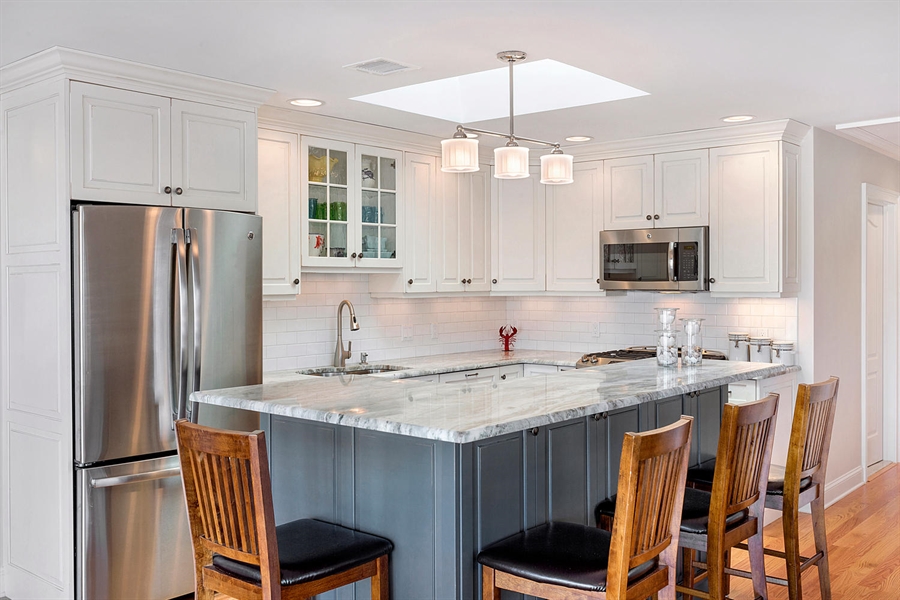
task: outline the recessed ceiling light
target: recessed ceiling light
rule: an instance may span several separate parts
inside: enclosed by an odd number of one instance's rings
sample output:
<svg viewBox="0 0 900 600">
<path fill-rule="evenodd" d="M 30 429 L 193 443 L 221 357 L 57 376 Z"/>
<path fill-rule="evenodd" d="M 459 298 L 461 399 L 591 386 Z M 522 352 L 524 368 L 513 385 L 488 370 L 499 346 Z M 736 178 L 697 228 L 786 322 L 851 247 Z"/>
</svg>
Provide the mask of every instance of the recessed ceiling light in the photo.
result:
<svg viewBox="0 0 900 600">
<path fill-rule="evenodd" d="M 305 98 L 297 98 L 289 101 L 289 103 L 295 106 L 304 107 L 313 107 L 320 106 L 324 103 L 322 101 L 313 99 Z"/>
<path fill-rule="evenodd" d="M 732 123 L 749 121 L 755 118 L 754 116 L 750 115 L 736 115 L 725 117 L 721 119 L 724 122 Z"/>
<path fill-rule="evenodd" d="M 589 141 L 593 139 L 591 136 L 569 136 L 571 137 L 566 137 L 565 140 L 571 142 L 584 142 Z"/>
</svg>

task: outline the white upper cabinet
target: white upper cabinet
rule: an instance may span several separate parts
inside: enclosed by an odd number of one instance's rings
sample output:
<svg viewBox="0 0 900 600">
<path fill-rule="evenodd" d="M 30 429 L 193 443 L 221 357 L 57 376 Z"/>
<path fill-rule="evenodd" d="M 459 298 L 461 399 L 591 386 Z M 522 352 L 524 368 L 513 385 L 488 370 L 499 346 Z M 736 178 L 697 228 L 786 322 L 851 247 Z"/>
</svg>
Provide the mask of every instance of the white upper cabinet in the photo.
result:
<svg viewBox="0 0 900 600">
<path fill-rule="evenodd" d="M 796 292 L 798 280 L 797 255 L 799 168 L 798 147 L 782 142 L 760 143 L 710 149 L 710 292 L 735 295 L 776 295 Z"/>
<path fill-rule="evenodd" d="M 653 155 L 604 160 L 604 214 L 603 225 L 606 230 L 635 229 L 653 227 L 654 200 L 653 177 L 654 179 Z"/>
<path fill-rule="evenodd" d="M 362 146 L 349 143 L 301 136 L 301 171 L 302 183 L 301 206 L 307 208 L 301 237 L 308 240 L 302 247 L 302 265 L 321 271 L 359 267 L 400 268 L 403 238 L 401 234 L 403 210 L 400 194 L 403 152 L 387 149 Z"/>
<path fill-rule="evenodd" d="M 436 226 L 438 231 L 438 270 L 437 291 L 444 292 L 487 291 L 491 289 L 490 276 L 490 199 L 489 189 L 490 167 L 483 164 L 478 172 L 463 174 L 441 174 L 443 192 Z"/>
<path fill-rule="evenodd" d="M 654 155 L 655 175 L 653 221 L 655 227 L 688 227 L 705 226 L 709 224 L 709 150 L 704 149 L 688 151 L 659 154 Z"/>
<path fill-rule="evenodd" d="M 176 196 L 172 204 L 185 207 L 208 208 L 248 212 L 255 212 L 257 207 L 257 138 L 256 115 L 252 112 L 172 99 L 172 179 Z"/>
<path fill-rule="evenodd" d="M 546 219 L 547 241 L 546 264 L 546 291 L 582 291 L 593 292 L 599 289 L 600 259 L 599 234 L 602 228 L 602 192 L 603 170 L 601 160 L 574 164 L 574 183 L 566 185 L 552 185 L 546 187 Z"/>
<path fill-rule="evenodd" d="M 258 214 L 263 218 L 263 295 L 295 295 L 300 293 L 300 211 L 299 188 L 299 139 L 298 134 L 259 128 L 258 137 Z"/>
<path fill-rule="evenodd" d="M 71 194 L 73 199 L 124 203 L 181 206 L 255 212 L 257 199 L 257 156 L 255 112 L 171 99 L 166 97 L 79 82 L 71 82 Z"/>
<path fill-rule="evenodd" d="M 404 291 L 408 293 L 436 292 L 435 262 L 434 258 L 435 250 L 435 214 L 440 205 L 438 192 L 439 182 L 439 174 L 436 157 L 411 153 L 406 153 L 405 160 L 406 185 L 404 191 L 406 252 L 402 276 L 405 280 Z"/>
<path fill-rule="evenodd" d="M 491 234 L 492 292 L 528 292 L 545 290 L 545 186 L 540 183 L 540 167 L 531 167 L 531 177 L 520 179 L 492 179 L 491 210 Z"/>
</svg>

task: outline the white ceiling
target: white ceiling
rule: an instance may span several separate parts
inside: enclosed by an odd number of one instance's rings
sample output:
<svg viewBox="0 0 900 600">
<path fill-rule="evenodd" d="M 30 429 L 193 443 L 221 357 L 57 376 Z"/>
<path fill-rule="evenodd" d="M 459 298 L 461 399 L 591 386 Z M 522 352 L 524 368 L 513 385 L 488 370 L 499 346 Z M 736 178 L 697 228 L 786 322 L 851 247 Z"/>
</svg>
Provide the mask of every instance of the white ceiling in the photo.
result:
<svg viewBox="0 0 900 600">
<path fill-rule="evenodd" d="M 733 1 L 592 2 L 462 1 L 445 2 L 155 1 L 1 1 L 0 6 L 0 66 L 55 45 L 271 88 L 278 92 L 268 103 L 285 108 L 288 98 L 314 97 L 327 103 L 317 109 L 296 109 L 445 137 L 453 132 L 453 123 L 350 100 L 354 96 L 498 67 L 497 51 L 524 50 L 531 60 L 554 59 L 649 92 L 648 96 L 517 117 L 516 132 L 524 136 L 558 141 L 569 135 L 592 135 L 599 142 L 721 126 L 721 116 L 752 113 L 761 121 L 789 118 L 833 131 L 836 124 L 900 116 L 900 1 L 799 2 Z M 421 68 L 395 75 L 376 76 L 341 67 L 380 56 Z M 471 125 L 501 131 L 508 127 L 504 118 Z"/>
</svg>

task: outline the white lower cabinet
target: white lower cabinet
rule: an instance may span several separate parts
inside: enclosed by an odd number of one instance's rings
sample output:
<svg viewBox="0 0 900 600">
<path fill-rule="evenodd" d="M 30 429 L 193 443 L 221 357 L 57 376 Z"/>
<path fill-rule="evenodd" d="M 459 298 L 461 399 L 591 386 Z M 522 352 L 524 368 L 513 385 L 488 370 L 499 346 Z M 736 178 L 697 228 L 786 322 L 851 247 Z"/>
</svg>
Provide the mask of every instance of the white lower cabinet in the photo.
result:
<svg viewBox="0 0 900 600">
<path fill-rule="evenodd" d="M 405 379 L 418 381 L 435 383 L 439 382 L 439 374 L 434 374 L 432 375 L 426 375 L 414 377 L 407 378 Z"/>
<path fill-rule="evenodd" d="M 258 214 L 262 217 L 264 230 L 263 243 L 263 294 L 268 297 L 300 294 L 300 245 L 299 160 L 299 138 L 298 134 L 259 128 L 258 138 L 259 173 L 258 178 Z"/>
<path fill-rule="evenodd" d="M 559 371 L 559 367 L 554 365 L 534 364 L 524 364 L 524 376 L 527 377 L 542 375 L 554 374 Z"/>
<path fill-rule="evenodd" d="M 796 293 L 799 281 L 798 268 L 798 198 L 800 179 L 798 147 L 785 142 L 766 142 L 710 149 L 710 291 L 714 294 L 743 295 L 791 295 Z"/>
<path fill-rule="evenodd" d="M 532 292 L 545 290 L 545 243 L 546 231 L 545 186 L 540 183 L 540 167 L 531 167 L 531 177 L 520 179 L 492 179 L 491 210 L 491 254 L 492 292 Z"/>
<path fill-rule="evenodd" d="M 508 365 L 499 367 L 499 379 L 502 381 L 507 381 L 524 377 L 524 364 L 517 364 L 515 365 Z"/>
<path fill-rule="evenodd" d="M 473 383 L 477 382 L 482 383 L 497 383 L 500 376 L 500 371 L 498 367 L 492 367 L 481 369 L 446 373 L 440 374 L 438 379 L 440 383 L 466 382 Z"/>
</svg>

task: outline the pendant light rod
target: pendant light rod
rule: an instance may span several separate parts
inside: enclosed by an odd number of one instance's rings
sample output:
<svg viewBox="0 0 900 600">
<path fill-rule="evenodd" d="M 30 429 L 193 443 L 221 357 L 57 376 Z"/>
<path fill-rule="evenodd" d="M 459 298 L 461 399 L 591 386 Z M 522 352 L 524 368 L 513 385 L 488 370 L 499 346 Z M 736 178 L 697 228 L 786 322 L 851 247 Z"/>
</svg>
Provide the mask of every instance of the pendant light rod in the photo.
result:
<svg viewBox="0 0 900 600">
<path fill-rule="evenodd" d="M 509 56 L 507 58 L 509 70 L 509 141 L 507 142 L 507 146 L 514 146 L 518 145 L 514 134 L 514 98 L 513 75 L 513 68 L 516 58 Z"/>
<path fill-rule="evenodd" d="M 512 137 L 508 134 L 457 125 L 457 131 L 453 137 L 456 138 L 463 138 L 467 132 L 482 134 L 496 137 L 507 138 Z M 559 148 L 560 144 L 555 142 L 551 142 L 530 138 L 514 136 L 514 140 L 543 145 L 554 148 Z"/>
</svg>

